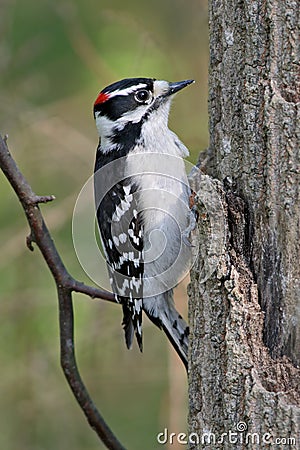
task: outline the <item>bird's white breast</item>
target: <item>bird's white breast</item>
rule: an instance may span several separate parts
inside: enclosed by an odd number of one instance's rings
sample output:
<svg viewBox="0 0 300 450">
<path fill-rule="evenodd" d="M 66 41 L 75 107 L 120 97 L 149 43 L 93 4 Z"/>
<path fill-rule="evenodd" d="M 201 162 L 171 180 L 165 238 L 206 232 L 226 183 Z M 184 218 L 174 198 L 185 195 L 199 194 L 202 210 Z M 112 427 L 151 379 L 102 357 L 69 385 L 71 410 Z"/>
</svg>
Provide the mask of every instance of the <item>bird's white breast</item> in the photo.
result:
<svg viewBox="0 0 300 450">
<path fill-rule="evenodd" d="M 151 280 L 159 274 L 168 270 L 178 258 L 183 261 L 188 260 L 190 251 L 182 242 L 182 234 L 188 225 L 190 211 L 189 206 L 189 199 L 190 191 L 184 165 L 183 156 L 187 156 L 188 151 L 175 134 L 158 122 L 154 127 L 153 122 L 148 126 L 146 122 L 142 131 L 143 142 L 135 147 L 127 161 L 128 176 L 133 176 L 134 182 L 138 185 L 139 197 L 139 210 L 142 211 L 144 227 L 144 259 L 145 263 L 144 270 L 144 277 Z M 165 278 L 156 279 L 155 284 L 161 284 L 162 291 L 164 285 L 177 284 L 178 268 Z"/>
</svg>

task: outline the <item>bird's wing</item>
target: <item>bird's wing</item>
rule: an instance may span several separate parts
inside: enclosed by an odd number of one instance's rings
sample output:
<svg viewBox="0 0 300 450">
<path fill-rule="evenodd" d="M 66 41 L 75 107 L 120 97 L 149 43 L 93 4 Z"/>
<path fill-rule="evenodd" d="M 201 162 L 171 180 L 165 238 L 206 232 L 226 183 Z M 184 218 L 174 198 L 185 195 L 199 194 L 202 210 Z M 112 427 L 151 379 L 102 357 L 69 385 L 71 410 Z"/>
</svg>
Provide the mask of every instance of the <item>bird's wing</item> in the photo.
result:
<svg viewBox="0 0 300 450">
<path fill-rule="evenodd" d="M 142 215 L 138 211 L 138 199 L 139 193 L 136 185 L 128 177 L 127 179 L 114 185 L 105 195 L 100 203 L 97 212 L 97 219 L 107 260 L 111 286 L 115 294 L 118 301 L 122 304 L 124 317 L 123 322 L 125 333 L 126 343 L 129 348 L 131 347 L 134 332 L 135 332 L 138 344 L 142 351 L 142 309 L 143 287 L 143 274 L 144 270 L 143 261 L 143 226 Z"/>
</svg>

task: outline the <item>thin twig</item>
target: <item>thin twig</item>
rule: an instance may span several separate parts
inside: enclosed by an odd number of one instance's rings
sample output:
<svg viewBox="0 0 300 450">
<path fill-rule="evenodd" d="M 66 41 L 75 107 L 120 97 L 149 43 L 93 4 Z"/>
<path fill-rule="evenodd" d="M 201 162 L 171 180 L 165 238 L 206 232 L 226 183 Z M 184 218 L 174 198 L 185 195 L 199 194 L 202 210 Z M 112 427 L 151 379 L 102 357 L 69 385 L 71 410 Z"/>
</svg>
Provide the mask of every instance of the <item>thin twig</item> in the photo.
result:
<svg viewBox="0 0 300 450">
<path fill-rule="evenodd" d="M 60 338 L 61 364 L 66 378 L 76 399 L 84 413 L 90 425 L 109 450 L 126 450 L 112 432 L 95 406 L 80 376 L 76 363 L 74 343 L 74 326 L 73 315 L 72 292 L 79 292 L 88 295 L 93 298 L 98 298 L 112 302 L 116 302 L 113 293 L 86 285 L 74 279 L 68 272 L 63 263 L 41 214 L 38 204 L 54 200 L 54 196 L 39 196 L 35 194 L 16 164 L 7 147 L 7 136 L 3 139 L 0 135 L 0 166 L 19 199 L 24 210 L 30 227 L 30 234 L 27 238 L 27 247 L 33 251 L 33 241 L 38 246 L 53 276 L 57 287 L 59 306 Z"/>
</svg>

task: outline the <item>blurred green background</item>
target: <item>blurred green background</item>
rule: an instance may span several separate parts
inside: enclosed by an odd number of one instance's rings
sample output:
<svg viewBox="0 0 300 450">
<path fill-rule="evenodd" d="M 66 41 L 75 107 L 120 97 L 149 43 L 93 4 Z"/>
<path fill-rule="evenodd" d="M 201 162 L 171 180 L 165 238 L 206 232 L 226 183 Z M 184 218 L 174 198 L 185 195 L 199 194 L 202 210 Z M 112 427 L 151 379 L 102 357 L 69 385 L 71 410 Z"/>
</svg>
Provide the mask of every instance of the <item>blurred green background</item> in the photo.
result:
<svg viewBox="0 0 300 450">
<path fill-rule="evenodd" d="M 170 125 L 190 149 L 192 162 L 196 162 L 198 153 L 207 146 L 207 72 L 208 50 L 207 5 L 205 0 L 154 0 L 150 2 L 111 0 L 40 1 L 2 0 L 0 8 L 0 83 L 0 133 L 8 133 L 10 150 L 35 191 L 42 195 L 55 194 L 56 201 L 42 207 L 42 211 L 64 261 L 72 275 L 85 282 L 90 282 L 78 262 L 72 245 L 71 224 L 73 207 L 81 188 L 92 172 L 96 145 L 98 139 L 92 116 L 92 105 L 97 94 L 105 85 L 125 77 L 146 76 L 176 81 L 194 77 L 197 83 L 177 96 L 171 113 Z M 89 428 L 66 383 L 59 365 L 58 319 L 55 286 L 37 248 L 32 254 L 24 247 L 28 229 L 23 213 L 14 194 L 1 172 L 0 176 L 1 238 L 0 267 L 0 449 L 11 450 L 91 450 L 104 448 L 93 431 Z M 145 320 L 144 354 L 140 354 L 135 346 L 131 351 L 126 351 L 121 326 L 121 311 L 118 306 L 74 295 L 77 358 L 82 375 L 95 402 L 113 430 L 127 449 L 150 450 L 161 448 L 155 436 L 167 426 L 171 432 L 186 431 L 186 398 L 187 383 L 184 369 L 162 334 Z M 185 285 L 176 290 L 181 310 L 186 313 Z M 176 449 L 175 443 L 168 448 Z"/>
</svg>

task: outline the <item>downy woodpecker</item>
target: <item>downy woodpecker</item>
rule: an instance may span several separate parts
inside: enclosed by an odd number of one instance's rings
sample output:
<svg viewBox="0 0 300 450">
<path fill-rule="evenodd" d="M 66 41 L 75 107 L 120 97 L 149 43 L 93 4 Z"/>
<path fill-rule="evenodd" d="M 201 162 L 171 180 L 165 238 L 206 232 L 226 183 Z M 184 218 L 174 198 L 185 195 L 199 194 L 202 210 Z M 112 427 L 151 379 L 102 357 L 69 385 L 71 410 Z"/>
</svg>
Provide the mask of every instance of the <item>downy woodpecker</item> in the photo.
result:
<svg viewBox="0 0 300 450">
<path fill-rule="evenodd" d="M 168 127 L 168 116 L 172 98 L 179 91 L 194 81 L 188 80 L 172 83 L 151 78 L 132 78 L 113 83 L 100 92 L 94 104 L 94 116 L 100 138 L 96 156 L 94 179 L 96 210 L 102 244 L 107 263 L 111 286 L 118 302 L 122 303 L 123 313 L 123 324 L 127 347 L 131 348 L 134 333 L 139 347 L 142 352 L 142 311 L 144 311 L 152 322 L 164 331 L 187 368 L 188 326 L 176 310 L 173 298 L 173 288 L 188 271 L 191 250 L 187 235 L 191 229 L 191 212 L 189 206 L 190 191 L 185 170 L 183 158 L 189 155 L 187 148 Z"/>
</svg>

